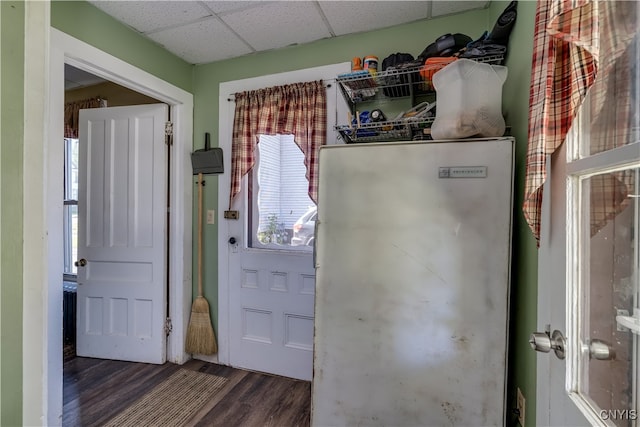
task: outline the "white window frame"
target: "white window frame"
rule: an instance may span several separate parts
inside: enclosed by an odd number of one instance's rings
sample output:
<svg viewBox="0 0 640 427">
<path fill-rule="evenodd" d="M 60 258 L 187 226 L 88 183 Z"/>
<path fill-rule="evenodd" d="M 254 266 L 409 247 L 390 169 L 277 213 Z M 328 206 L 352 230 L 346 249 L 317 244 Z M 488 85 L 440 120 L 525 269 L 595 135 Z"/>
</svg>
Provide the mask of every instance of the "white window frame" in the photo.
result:
<svg viewBox="0 0 640 427">
<path fill-rule="evenodd" d="M 614 425 L 609 421 L 602 419 L 599 406 L 588 396 L 583 393 L 585 381 L 585 363 L 588 363 L 588 354 L 583 347 L 582 337 L 589 326 L 585 310 L 589 286 L 589 277 L 583 273 L 588 268 L 589 256 L 588 244 L 584 242 L 585 217 L 580 213 L 589 208 L 589 201 L 584 198 L 583 180 L 599 174 L 640 167 L 640 142 L 636 142 L 592 155 L 584 149 L 590 145 L 584 141 L 590 138 L 590 108 L 588 97 L 583 104 L 566 139 L 567 148 L 566 183 L 566 254 L 567 258 L 566 275 L 566 333 L 567 339 L 565 388 L 570 398 L 588 421 L 593 425 Z M 635 380 L 634 391 L 637 409 L 639 394 Z M 637 344 L 634 344 L 636 354 L 634 373 L 638 364 L 638 355 Z"/>
<path fill-rule="evenodd" d="M 63 231 L 64 235 L 64 246 L 63 250 L 64 256 L 64 281 L 76 282 L 77 278 L 77 274 L 73 269 L 75 260 L 73 258 L 72 220 L 68 206 L 78 206 L 78 199 L 72 197 L 72 187 L 69 179 L 71 176 L 72 161 L 71 146 L 79 140 L 71 138 L 65 138 L 64 165 L 65 180 L 64 187 Z"/>
</svg>

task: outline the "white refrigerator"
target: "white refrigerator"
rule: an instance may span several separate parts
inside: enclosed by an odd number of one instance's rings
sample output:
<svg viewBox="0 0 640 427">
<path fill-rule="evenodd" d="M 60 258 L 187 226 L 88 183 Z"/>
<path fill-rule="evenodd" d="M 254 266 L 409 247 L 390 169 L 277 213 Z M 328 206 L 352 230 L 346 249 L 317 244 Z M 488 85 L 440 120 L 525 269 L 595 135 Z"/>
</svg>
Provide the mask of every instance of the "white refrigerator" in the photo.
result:
<svg viewBox="0 0 640 427">
<path fill-rule="evenodd" d="M 505 426 L 505 415 L 514 139 L 504 138 L 473 140 L 339 145 L 321 147 L 315 257 L 316 273 L 315 323 L 311 426 Z"/>
</svg>

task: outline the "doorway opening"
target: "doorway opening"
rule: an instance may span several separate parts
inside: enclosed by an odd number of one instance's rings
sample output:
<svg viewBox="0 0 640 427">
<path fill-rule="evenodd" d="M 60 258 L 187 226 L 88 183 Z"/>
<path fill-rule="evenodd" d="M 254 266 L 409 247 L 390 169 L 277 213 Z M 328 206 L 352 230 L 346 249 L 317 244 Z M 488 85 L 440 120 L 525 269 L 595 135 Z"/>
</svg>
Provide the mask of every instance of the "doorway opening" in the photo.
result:
<svg viewBox="0 0 640 427">
<path fill-rule="evenodd" d="M 191 241 L 192 177 L 190 155 L 192 151 L 193 111 L 193 94 L 56 29 L 51 28 L 49 34 L 50 45 L 48 67 L 48 121 L 45 126 L 47 141 L 59 141 L 63 140 L 64 68 L 67 64 L 156 99 L 170 106 L 170 115 L 173 126 L 173 152 L 171 158 L 172 173 L 170 182 L 172 214 L 170 222 L 166 225 L 171 243 L 169 261 L 169 298 L 171 302 L 172 331 L 167 340 L 167 361 L 178 364 L 184 364 L 190 357 L 183 349 L 191 302 Z M 39 282 L 37 291 L 43 296 L 42 323 L 24 333 L 32 338 L 25 343 L 25 352 L 31 356 L 31 363 L 48 368 L 44 372 L 37 370 L 26 370 L 23 379 L 24 390 L 32 390 L 35 410 L 24 420 L 38 418 L 45 424 L 57 425 L 62 416 L 63 350 L 62 318 L 60 314 L 63 298 L 63 289 L 59 281 L 63 277 L 62 230 L 63 171 L 64 157 L 61 143 L 58 151 L 52 143 L 50 150 L 44 143 L 39 154 L 46 163 L 41 184 L 29 192 L 30 197 L 43 200 L 45 209 L 37 212 L 45 230 L 45 250 L 40 261 L 44 266 L 43 280 Z"/>
<path fill-rule="evenodd" d="M 76 356 L 77 291 L 78 255 L 78 193 L 80 176 L 79 171 L 79 138 L 77 126 L 77 109 L 93 107 L 98 108 L 162 103 L 160 101 L 65 63 L 64 72 L 65 130 L 64 135 L 64 167 L 63 241 L 63 360 L 66 361 Z"/>
</svg>

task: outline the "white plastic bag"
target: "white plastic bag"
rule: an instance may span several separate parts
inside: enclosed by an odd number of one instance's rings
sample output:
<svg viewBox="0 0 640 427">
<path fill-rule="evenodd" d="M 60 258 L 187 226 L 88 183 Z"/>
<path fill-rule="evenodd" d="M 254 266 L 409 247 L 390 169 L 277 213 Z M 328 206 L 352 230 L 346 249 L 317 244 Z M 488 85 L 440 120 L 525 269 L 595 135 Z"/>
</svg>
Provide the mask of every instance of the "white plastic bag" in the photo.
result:
<svg viewBox="0 0 640 427">
<path fill-rule="evenodd" d="M 453 139 L 471 137 L 494 137 L 503 136 L 505 129 L 505 123 L 502 113 L 502 88 L 507 76 L 507 67 L 488 64 L 466 59 L 458 59 L 434 74 L 433 81 L 437 99 L 436 114 L 431 130 L 432 139 Z"/>
</svg>

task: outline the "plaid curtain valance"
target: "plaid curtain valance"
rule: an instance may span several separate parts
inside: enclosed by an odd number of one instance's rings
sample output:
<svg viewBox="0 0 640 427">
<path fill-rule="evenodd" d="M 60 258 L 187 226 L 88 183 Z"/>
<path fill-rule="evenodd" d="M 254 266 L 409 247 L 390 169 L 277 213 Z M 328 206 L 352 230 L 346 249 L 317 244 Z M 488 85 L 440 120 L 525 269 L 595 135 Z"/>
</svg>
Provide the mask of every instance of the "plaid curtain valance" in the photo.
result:
<svg viewBox="0 0 640 427">
<path fill-rule="evenodd" d="M 242 178 L 251 170 L 255 163 L 255 148 L 258 143 L 260 135 L 292 134 L 296 143 L 304 153 L 307 178 L 309 182 L 308 192 L 311 199 L 317 202 L 318 168 L 318 151 L 326 142 L 327 121 L 326 92 L 323 81 L 313 81 L 242 92 L 235 95 L 235 109 L 232 140 L 232 151 L 230 207 L 235 196 L 240 192 Z"/>
<path fill-rule="evenodd" d="M 563 142 L 589 87 L 595 78 L 597 64 L 593 56 L 598 54 L 594 38 L 598 24 L 592 1 L 543 0 L 538 2 L 535 21 L 529 108 L 528 150 L 526 159 L 525 192 L 522 210 L 526 219 L 539 245 L 542 196 L 542 187 L 546 179 L 546 160 Z"/>
<path fill-rule="evenodd" d="M 592 154 L 629 143 L 628 138 L 631 115 L 630 56 L 627 50 L 638 33 L 636 4 L 632 1 L 547 0 L 538 2 L 536 15 L 530 96 L 529 124 L 523 213 L 539 245 L 542 196 L 542 187 L 546 179 L 546 160 L 564 141 L 575 117 L 588 91 L 591 90 L 591 110 L 590 149 Z M 626 205 L 620 198 L 620 192 L 629 185 L 629 172 L 594 178 L 591 200 L 602 200 L 591 212 L 591 227 L 592 235 Z"/>
</svg>

